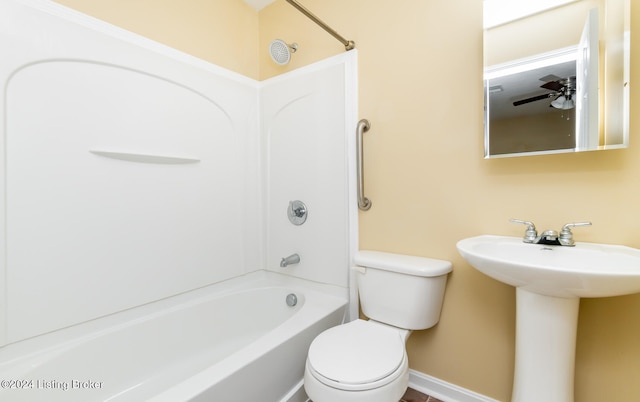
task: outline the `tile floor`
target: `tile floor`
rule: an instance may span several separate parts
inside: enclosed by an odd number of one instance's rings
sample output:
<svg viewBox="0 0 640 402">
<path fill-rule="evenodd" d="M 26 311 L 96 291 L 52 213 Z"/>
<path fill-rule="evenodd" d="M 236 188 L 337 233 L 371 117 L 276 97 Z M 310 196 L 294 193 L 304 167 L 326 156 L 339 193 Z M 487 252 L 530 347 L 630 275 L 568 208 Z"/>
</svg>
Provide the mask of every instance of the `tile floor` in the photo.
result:
<svg viewBox="0 0 640 402">
<path fill-rule="evenodd" d="M 422 393 L 411 388 L 408 388 L 406 392 L 402 398 L 400 402 L 443 402 L 443 401 Z"/>
</svg>

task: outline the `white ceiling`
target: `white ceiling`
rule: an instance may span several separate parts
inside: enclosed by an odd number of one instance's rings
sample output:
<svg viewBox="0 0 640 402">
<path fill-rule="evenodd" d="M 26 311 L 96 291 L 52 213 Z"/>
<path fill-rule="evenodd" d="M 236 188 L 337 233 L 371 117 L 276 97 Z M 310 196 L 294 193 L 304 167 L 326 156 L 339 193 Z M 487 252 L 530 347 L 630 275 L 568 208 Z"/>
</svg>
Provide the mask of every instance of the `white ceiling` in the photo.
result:
<svg viewBox="0 0 640 402">
<path fill-rule="evenodd" d="M 270 4 L 274 2 L 276 0 L 244 0 L 245 2 L 258 11 Z"/>
</svg>

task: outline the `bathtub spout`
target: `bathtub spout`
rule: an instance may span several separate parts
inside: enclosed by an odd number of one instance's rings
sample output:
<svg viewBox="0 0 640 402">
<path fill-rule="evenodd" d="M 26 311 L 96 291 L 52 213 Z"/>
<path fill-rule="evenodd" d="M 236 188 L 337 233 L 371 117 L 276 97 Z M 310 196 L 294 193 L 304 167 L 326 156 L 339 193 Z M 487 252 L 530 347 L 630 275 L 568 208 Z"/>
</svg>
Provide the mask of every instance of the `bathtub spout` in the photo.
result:
<svg viewBox="0 0 640 402">
<path fill-rule="evenodd" d="M 293 254 L 289 256 L 282 259 L 280 263 L 280 267 L 286 267 L 289 265 L 294 264 L 298 264 L 300 261 L 300 256 L 297 254 Z"/>
</svg>

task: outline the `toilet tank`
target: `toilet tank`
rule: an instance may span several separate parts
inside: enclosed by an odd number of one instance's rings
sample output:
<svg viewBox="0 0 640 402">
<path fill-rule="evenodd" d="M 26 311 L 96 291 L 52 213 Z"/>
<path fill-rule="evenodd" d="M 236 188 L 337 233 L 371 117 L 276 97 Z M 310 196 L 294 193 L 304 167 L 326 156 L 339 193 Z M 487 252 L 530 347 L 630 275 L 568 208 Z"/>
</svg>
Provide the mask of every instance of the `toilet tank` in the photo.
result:
<svg viewBox="0 0 640 402">
<path fill-rule="evenodd" d="M 425 329 L 434 326 L 439 320 L 444 296 L 447 274 L 452 271 L 452 264 L 447 261 L 428 258 L 381 252 L 361 250 L 356 253 L 354 260 L 362 312 L 370 319 L 402 328 L 413 330 Z"/>
</svg>

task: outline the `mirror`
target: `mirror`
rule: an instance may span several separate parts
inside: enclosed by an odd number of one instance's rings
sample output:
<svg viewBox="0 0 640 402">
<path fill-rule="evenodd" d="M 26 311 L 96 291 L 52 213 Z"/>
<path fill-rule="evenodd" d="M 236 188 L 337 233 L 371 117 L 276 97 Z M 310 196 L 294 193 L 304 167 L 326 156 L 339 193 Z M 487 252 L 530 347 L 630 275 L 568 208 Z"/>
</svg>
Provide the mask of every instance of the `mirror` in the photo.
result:
<svg viewBox="0 0 640 402">
<path fill-rule="evenodd" d="M 599 150 L 626 147 L 628 142 L 629 98 L 629 74 L 630 0 L 484 0 L 484 21 L 485 158 L 491 158 Z"/>
</svg>

